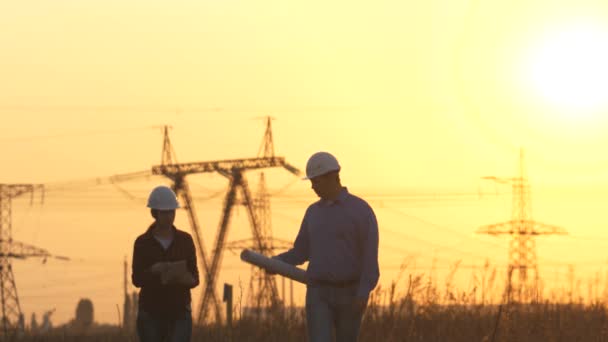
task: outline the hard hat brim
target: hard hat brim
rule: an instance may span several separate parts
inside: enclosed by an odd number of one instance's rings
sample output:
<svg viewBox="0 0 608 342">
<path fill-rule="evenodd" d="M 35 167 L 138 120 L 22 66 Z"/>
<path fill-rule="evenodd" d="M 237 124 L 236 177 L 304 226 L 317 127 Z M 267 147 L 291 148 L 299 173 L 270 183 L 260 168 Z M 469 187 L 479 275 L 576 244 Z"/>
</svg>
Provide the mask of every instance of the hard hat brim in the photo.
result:
<svg viewBox="0 0 608 342">
<path fill-rule="evenodd" d="M 317 175 L 311 177 L 307 176 L 301 179 L 304 180 L 310 180 L 314 178 L 320 177 L 333 172 L 340 172 L 341 170 L 341 168 L 337 168 L 339 169 L 331 170 L 330 170 L 321 174 Z"/>
<path fill-rule="evenodd" d="M 178 204 L 177 206 L 173 207 L 158 207 L 160 206 L 155 207 L 150 205 L 147 205 L 147 208 L 158 210 L 166 210 L 166 211 L 179 209 L 182 207 Z"/>
</svg>

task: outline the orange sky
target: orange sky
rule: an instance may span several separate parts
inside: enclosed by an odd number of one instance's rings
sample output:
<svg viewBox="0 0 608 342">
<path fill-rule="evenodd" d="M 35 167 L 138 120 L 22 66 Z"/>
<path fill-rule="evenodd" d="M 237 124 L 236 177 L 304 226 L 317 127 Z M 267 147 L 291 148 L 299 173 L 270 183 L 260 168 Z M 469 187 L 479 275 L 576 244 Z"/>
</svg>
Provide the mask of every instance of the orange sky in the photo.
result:
<svg viewBox="0 0 608 342">
<path fill-rule="evenodd" d="M 305 2 L 239 2 L 185 1 L 174 4 L 158 1 L 88 1 L 84 3 L 61 0 L 0 4 L 0 115 L 4 134 L 0 138 L 2 182 L 62 182 L 146 169 L 160 161 L 161 137 L 158 125 L 172 124 L 172 137 L 180 162 L 255 156 L 263 131 L 263 123 L 252 118 L 273 115 L 276 152 L 301 168 L 310 154 L 321 149 L 333 152 L 341 160 L 345 185 L 362 195 L 495 191 L 495 186 L 478 180 L 485 175 L 514 176 L 519 146 L 525 146 L 528 174 L 533 184 L 534 214 L 539 220 L 563 226 L 575 235 L 605 237 L 602 198 L 608 187 L 606 148 L 606 106 L 565 110 L 530 89 L 523 67 L 544 38 L 583 22 L 596 23 L 599 31 L 608 20 L 608 6 L 602 1 L 536 1 L 519 2 L 445 1 Z M 22 199 L 15 204 L 15 237 L 59 253 L 85 259 L 91 253 L 100 264 L 41 265 L 19 261 L 16 270 L 26 313 L 56 305 L 58 323 L 71 317 L 78 298 L 92 292 L 100 297 L 97 318 L 104 323 L 115 321 L 115 303 L 121 303 L 120 261 L 149 220 L 142 200 L 159 179 L 124 186 L 140 199 L 129 200 L 110 187 L 82 192 L 49 194 L 45 205 L 30 207 Z M 506 239 L 473 238 L 475 227 L 505 220 L 510 216 L 509 188 L 498 187 L 503 196 L 429 202 L 373 199 L 388 242 L 380 255 L 387 268 L 383 282 L 391 282 L 391 266 L 399 263 L 406 251 L 418 252 L 423 263 L 439 252 L 418 251 L 414 238 L 480 255 L 491 254 L 498 262 L 506 260 Z M 605 261 L 601 242 L 552 237 L 549 242 L 539 242 L 539 253 L 551 258 L 583 265 Z M 295 183 L 286 193 L 305 197 L 294 202 L 276 198 L 275 230 L 281 238 L 292 239 L 306 204 L 314 199 L 306 183 Z M 219 218 L 220 200 L 200 203 L 201 219 L 211 242 Z M 201 197 L 225 186 L 221 177 L 196 177 Z M 97 275 L 102 285 L 92 280 L 63 283 L 52 273 L 56 271 Z M 275 172 L 269 186 L 276 190 L 293 181 L 288 176 Z M 480 258 L 451 251 L 440 257 L 480 263 Z M 236 220 L 235 237 L 247 234 L 245 221 Z M 451 235 L 424 222 L 452 228 L 463 235 Z M 248 278 L 242 269 L 226 279 Z M 47 288 L 33 286 L 42 274 Z M 225 264 L 240 265 L 237 259 L 226 257 Z M 184 214 L 177 219 L 187 228 Z M 593 83 L 575 85 L 593 88 Z M 72 246 L 66 239 L 80 241 Z"/>
</svg>

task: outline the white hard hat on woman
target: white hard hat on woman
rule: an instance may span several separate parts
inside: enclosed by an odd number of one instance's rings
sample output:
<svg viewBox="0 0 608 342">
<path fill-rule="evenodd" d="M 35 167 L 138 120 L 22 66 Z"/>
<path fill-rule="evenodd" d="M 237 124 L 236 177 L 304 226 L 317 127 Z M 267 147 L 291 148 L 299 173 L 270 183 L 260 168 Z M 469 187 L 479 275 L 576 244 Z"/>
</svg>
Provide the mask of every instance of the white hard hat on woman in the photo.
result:
<svg viewBox="0 0 608 342">
<path fill-rule="evenodd" d="M 167 186 L 161 185 L 153 189 L 149 196 L 147 206 L 148 208 L 160 210 L 174 210 L 180 207 L 177 200 L 177 196 L 171 188 Z"/>
</svg>

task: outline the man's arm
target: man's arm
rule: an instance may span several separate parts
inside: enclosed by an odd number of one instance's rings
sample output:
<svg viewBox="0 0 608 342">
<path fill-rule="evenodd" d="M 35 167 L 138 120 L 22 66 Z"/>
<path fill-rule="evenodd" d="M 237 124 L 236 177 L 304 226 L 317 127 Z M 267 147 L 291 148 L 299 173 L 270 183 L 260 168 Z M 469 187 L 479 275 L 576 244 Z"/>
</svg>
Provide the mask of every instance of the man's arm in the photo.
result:
<svg viewBox="0 0 608 342">
<path fill-rule="evenodd" d="M 306 215 L 303 220 L 299 231 L 294 243 L 294 247 L 287 251 L 274 257 L 289 264 L 294 265 L 299 265 L 305 263 L 309 258 L 309 250 L 310 246 L 307 222 Z"/>
<path fill-rule="evenodd" d="M 363 235 L 365 237 L 362 246 L 362 270 L 357 295 L 358 298 L 366 300 L 369 296 L 369 293 L 376 287 L 379 277 L 378 252 L 379 239 L 378 224 L 373 210 L 370 207 L 367 219 L 366 230 Z"/>
</svg>

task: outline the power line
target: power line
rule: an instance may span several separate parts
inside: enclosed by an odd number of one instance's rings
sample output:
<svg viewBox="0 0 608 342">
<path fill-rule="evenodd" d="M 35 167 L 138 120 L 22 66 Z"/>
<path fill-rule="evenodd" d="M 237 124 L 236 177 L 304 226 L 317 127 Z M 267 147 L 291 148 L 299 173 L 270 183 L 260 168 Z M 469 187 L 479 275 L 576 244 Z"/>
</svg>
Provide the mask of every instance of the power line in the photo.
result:
<svg viewBox="0 0 608 342">
<path fill-rule="evenodd" d="M 74 132 L 58 134 L 49 135 L 29 136 L 15 137 L 1 138 L 0 143 L 5 142 L 12 142 L 44 140 L 55 139 L 71 138 L 76 137 L 88 137 L 102 135 L 122 134 L 122 133 L 135 131 L 142 130 L 149 130 L 153 128 L 156 129 L 155 127 L 149 126 L 143 127 L 137 127 L 125 128 L 102 130 L 90 130 L 86 131 L 80 130 L 78 132 Z"/>
<path fill-rule="evenodd" d="M 391 207 L 386 207 L 383 209 L 387 209 L 395 213 L 404 217 L 418 221 L 433 228 L 437 230 L 444 231 L 464 238 L 473 240 L 489 245 L 493 247 L 497 247 L 502 248 L 503 246 L 496 243 L 477 239 L 473 236 L 468 235 L 450 228 L 436 224 L 421 218 L 420 217 L 405 213 L 398 209 Z"/>
<path fill-rule="evenodd" d="M 179 116 L 187 114 L 204 113 L 216 113 L 229 112 L 256 113 L 273 111 L 290 112 L 339 112 L 356 111 L 361 109 L 361 107 L 342 105 L 321 105 L 317 104 L 292 106 L 259 107 L 249 106 L 245 107 L 229 106 L 208 106 L 150 105 L 71 105 L 67 104 L 61 105 L 29 105 L 15 104 L 13 105 L 0 105 L 0 110 L 4 111 L 27 112 L 129 112 L 152 113 L 163 113 L 172 114 Z M 238 119 L 230 119 L 222 118 L 221 121 L 233 121 Z M 204 121 L 212 121 L 207 116 Z"/>
<path fill-rule="evenodd" d="M 486 259 L 487 257 L 478 254 L 460 250 L 452 246 L 447 246 L 439 244 L 403 233 L 385 228 L 380 228 L 380 232 L 386 232 L 390 233 L 394 235 L 398 235 L 402 237 L 407 240 L 413 240 L 427 245 L 432 246 L 438 249 L 447 250 L 451 250 L 457 253 L 457 254 L 464 255 L 476 258 Z"/>
<path fill-rule="evenodd" d="M 436 229 L 445 231 L 468 239 L 472 239 L 486 244 L 502 248 L 502 246 L 498 244 L 480 240 L 475 239 L 472 237 L 454 230 L 453 229 L 430 222 L 413 215 L 404 213 L 404 212 L 391 206 L 383 208 L 408 218 L 417 220 Z M 392 246 L 386 248 L 399 252 L 407 253 L 407 251 L 403 249 Z M 208 199 L 213 198 L 224 192 L 222 191 L 217 192 L 217 193 L 202 199 Z M 471 255 L 471 253 L 466 252 L 450 247 L 451 249 L 456 251 L 461 254 L 467 254 Z M 424 243 L 433 245 L 438 248 L 443 247 L 428 241 L 427 241 Z M 114 199 L 117 197 L 123 197 L 116 195 L 111 195 L 106 198 L 110 199 Z M 293 220 L 297 223 L 297 220 L 285 215 L 282 216 Z M 592 237 L 579 237 L 582 239 L 595 239 Z M 419 240 L 423 240 L 421 239 L 410 236 L 407 238 L 414 238 Z M 94 198 L 99 199 L 100 195 L 95 195 Z M 138 200 L 144 200 L 143 197 Z M 279 213 L 278 216 L 281 216 Z"/>
</svg>

